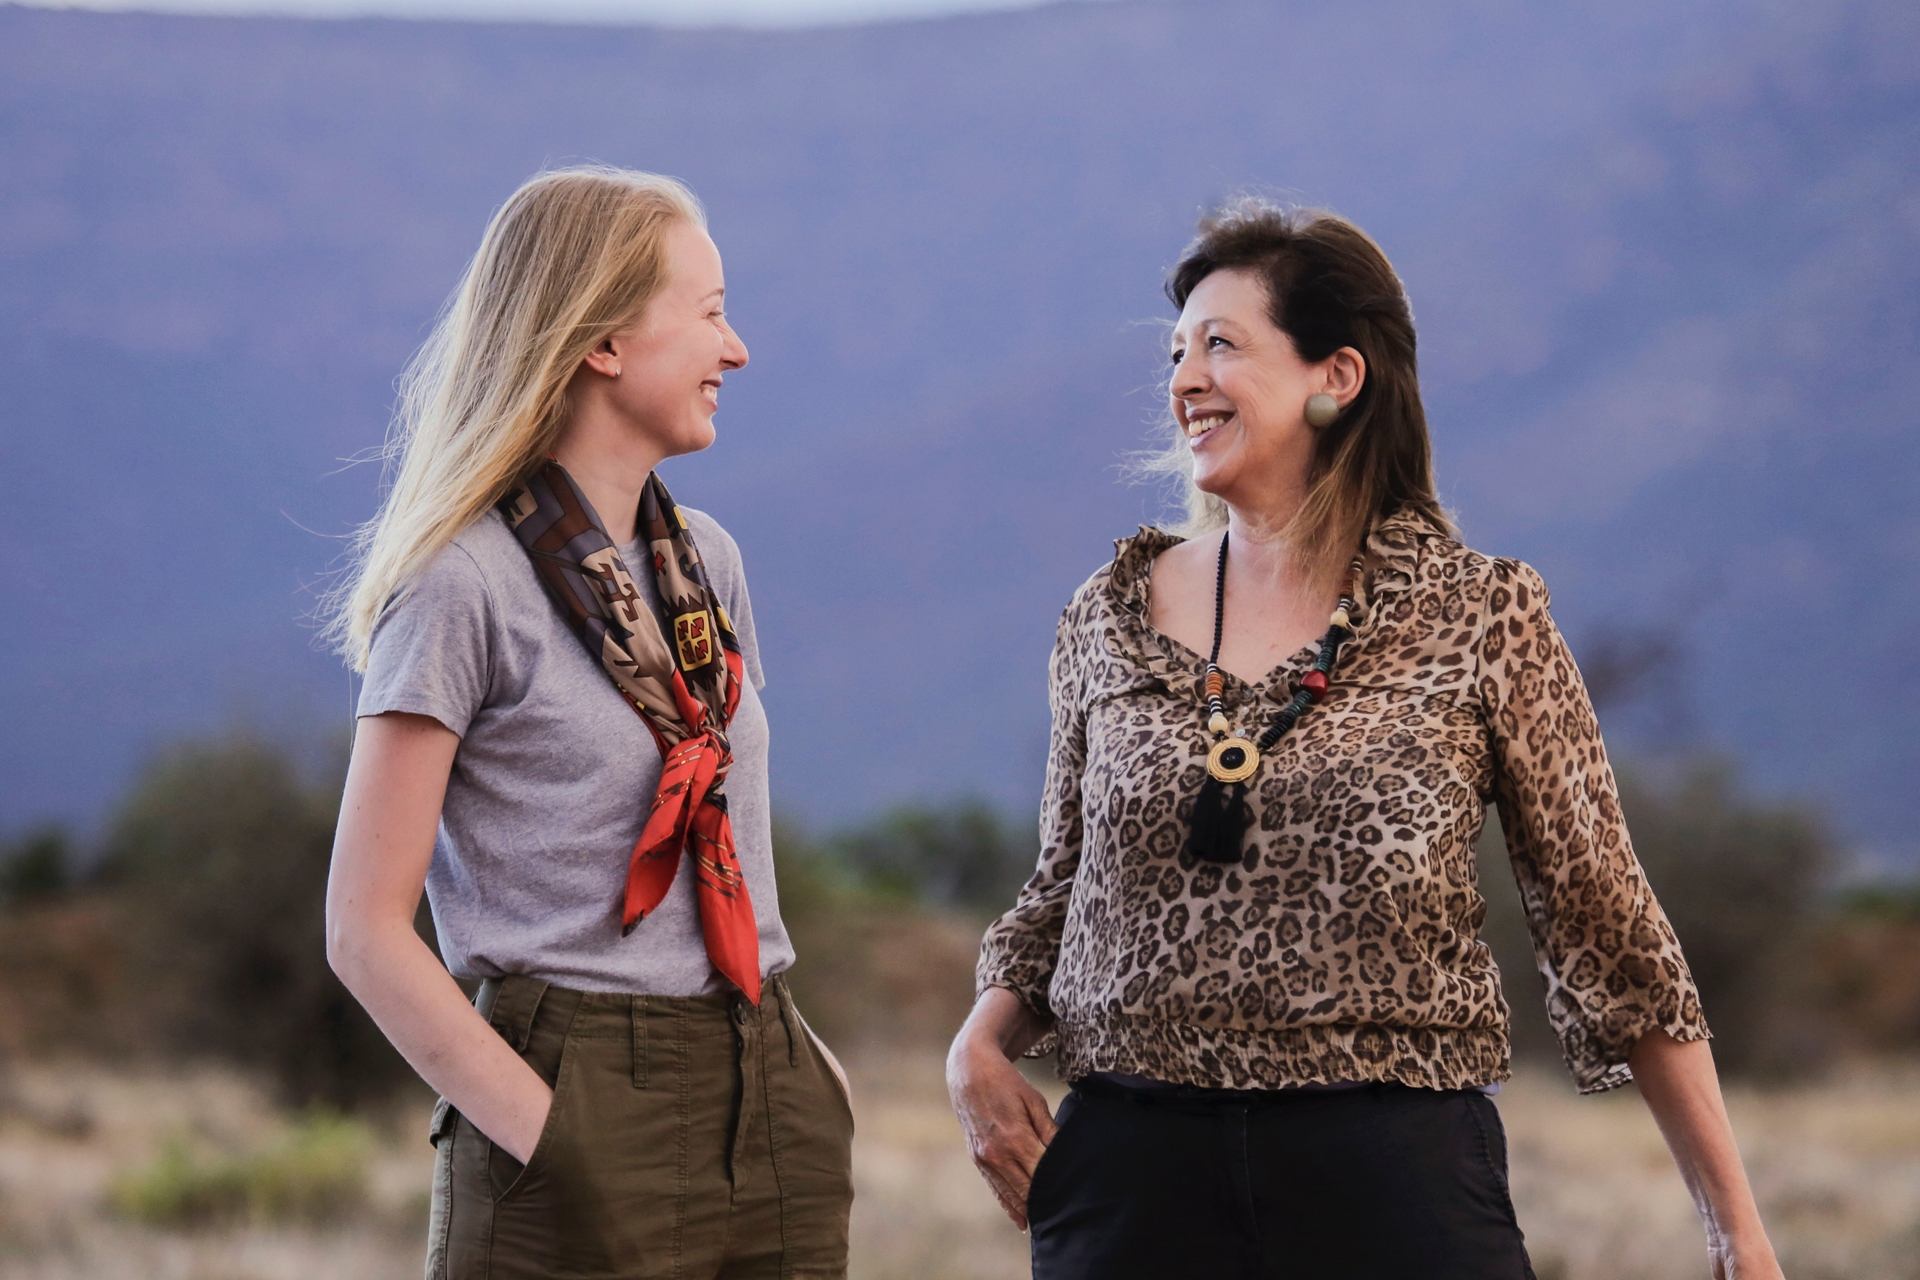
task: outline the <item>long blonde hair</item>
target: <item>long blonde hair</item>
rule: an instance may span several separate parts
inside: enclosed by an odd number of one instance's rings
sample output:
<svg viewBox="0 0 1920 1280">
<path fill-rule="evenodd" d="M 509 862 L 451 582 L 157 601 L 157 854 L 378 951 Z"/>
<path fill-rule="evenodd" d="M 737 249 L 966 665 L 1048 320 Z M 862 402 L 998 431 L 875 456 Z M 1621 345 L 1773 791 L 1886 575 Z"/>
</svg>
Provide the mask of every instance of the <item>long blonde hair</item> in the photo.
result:
<svg viewBox="0 0 1920 1280">
<path fill-rule="evenodd" d="M 691 190 L 672 178 L 602 165 L 547 171 L 526 182 L 496 213 L 454 296 L 402 377 L 398 408 L 382 455 L 394 479 L 377 514 L 358 530 L 351 543 L 348 570 L 326 600 L 327 636 L 355 669 L 365 669 L 371 634 L 380 615 L 435 557 L 553 449 L 567 418 L 567 386 L 583 360 L 601 341 L 638 317 L 667 280 L 666 233 L 681 220 L 705 228 L 705 213 Z"/>
</svg>

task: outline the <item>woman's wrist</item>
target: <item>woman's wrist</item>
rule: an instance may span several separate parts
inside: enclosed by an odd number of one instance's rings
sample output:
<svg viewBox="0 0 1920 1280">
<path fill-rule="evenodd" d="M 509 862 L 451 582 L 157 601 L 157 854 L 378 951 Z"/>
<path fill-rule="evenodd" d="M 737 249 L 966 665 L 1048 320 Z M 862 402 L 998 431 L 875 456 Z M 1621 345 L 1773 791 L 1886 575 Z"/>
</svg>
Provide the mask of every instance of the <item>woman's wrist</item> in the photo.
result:
<svg viewBox="0 0 1920 1280">
<path fill-rule="evenodd" d="M 1735 1230 L 1719 1230 L 1710 1225 L 1708 1230 L 1710 1250 L 1727 1260 L 1739 1269 L 1734 1274 L 1763 1275 L 1772 1273 L 1760 1268 L 1777 1267 L 1772 1245 L 1764 1229 L 1757 1219 Z"/>
<path fill-rule="evenodd" d="M 1710 1258 L 1714 1261 L 1714 1275 L 1725 1280 L 1766 1280 L 1780 1274 L 1773 1249 L 1750 1191 L 1742 1180 L 1740 1186 L 1718 1188 L 1719 1194 L 1708 1194 L 1696 1187 L 1696 1202 L 1707 1239 Z"/>
<path fill-rule="evenodd" d="M 954 1054 L 982 1052 L 992 1053 L 1008 1061 L 1017 1059 L 1044 1035 L 1044 1027 L 1018 996 L 1008 988 L 995 986 L 985 990 L 955 1038 L 952 1050 Z"/>
<path fill-rule="evenodd" d="M 957 1035 L 950 1052 L 950 1070 L 956 1068 L 966 1072 L 982 1064 L 991 1065 L 998 1062 L 1011 1061 L 1015 1055 L 1009 1052 L 1003 1037 L 996 1028 L 969 1024 Z"/>
</svg>

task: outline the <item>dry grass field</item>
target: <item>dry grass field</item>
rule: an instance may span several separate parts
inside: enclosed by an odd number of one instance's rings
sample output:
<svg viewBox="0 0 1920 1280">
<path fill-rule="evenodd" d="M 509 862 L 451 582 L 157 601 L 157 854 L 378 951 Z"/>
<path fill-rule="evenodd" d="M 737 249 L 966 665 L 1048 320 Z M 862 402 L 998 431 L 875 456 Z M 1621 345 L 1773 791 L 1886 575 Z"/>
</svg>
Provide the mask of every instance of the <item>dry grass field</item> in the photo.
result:
<svg viewBox="0 0 1920 1280">
<path fill-rule="evenodd" d="M 424 1105 L 405 1106 L 368 1123 L 358 1201 L 322 1224 L 246 1221 L 190 1229 L 145 1226 L 116 1205 L 115 1191 L 171 1147 L 216 1156 L 265 1149 L 286 1136 L 290 1124 L 246 1081 L 225 1072 L 142 1073 L 77 1063 L 15 1067 L 0 1124 L 0 1275 L 12 1280 L 372 1280 L 418 1276 L 430 1151 L 423 1138 Z M 1920 1277 L 1920 1067 L 1882 1065 L 1841 1074 L 1819 1086 L 1776 1092 L 1735 1091 L 1732 1105 L 1765 1210 L 1794 1280 L 1915 1280 Z M 1510 1135 L 1518 1209 L 1542 1280 L 1660 1280 L 1707 1277 L 1701 1233 L 1655 1129 L 1631 1092 L 1577 1100 L 1561 1077 L 1542 1071 L 1521 1076 L 1498 1098 Z M 855 1064 L 859 1127 L 853 1275 L 859 1280 L 1024 1277 L 1025 1240 L 1004 1221 L 960 1150 L 956 1125 L 945 1107 L 936 1056 L 920 1053 L 869 1056 Z"/>
</svg>

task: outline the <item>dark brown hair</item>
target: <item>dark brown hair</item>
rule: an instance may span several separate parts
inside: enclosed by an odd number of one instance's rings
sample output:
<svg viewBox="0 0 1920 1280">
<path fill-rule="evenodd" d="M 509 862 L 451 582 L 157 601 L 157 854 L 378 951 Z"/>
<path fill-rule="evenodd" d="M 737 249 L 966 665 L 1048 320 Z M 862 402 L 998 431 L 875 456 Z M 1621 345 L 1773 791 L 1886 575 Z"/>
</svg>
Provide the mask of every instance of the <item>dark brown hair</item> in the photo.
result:
<svg viewBox="0 0 1920 1280">
<path fill-rule="evenodd" d="M 1345 346 L 1357 350 L 1367 365 L 1362 387 L 1337 421 L 1318 432 L 1307 498 L 1289 526 L 1289 539 L 1311 565 L 1330 573 L 1351 553 L 1375 518 L 1405 511 L 1445 534 L 1454 532 L 1434 490 L 1429 434 L 1417 379 L 1416 340 L 1410 307 L 1400 280 L 1380 248 L 1352 222 L 1324 210 L 1289 208 L 1253 196 L 1231 202 L 1202 219 L 1197 235 L 1167 277 L 1166 296 L 1181 309 L 1198 283 L 1217 270 L 1245 270 L 1265 285 L 1271 321 L 1290 338 L 1302 359 L 1315 364 Z M 1189 493 L 1189 526 L 1192 531 L 1225 523 L 1224 504 L 1195 490 Z"/>
</svg>

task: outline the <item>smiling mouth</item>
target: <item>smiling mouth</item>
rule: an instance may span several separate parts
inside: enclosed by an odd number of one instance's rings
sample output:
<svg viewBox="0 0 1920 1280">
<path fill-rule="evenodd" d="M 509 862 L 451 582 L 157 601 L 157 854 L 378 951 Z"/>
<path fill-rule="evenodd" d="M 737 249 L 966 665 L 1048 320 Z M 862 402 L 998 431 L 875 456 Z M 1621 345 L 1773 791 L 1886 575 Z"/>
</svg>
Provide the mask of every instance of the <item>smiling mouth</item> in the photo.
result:
<svg viewBox="0 0 1920 1280">
<path fill-rule="evenodd" d="M 1199 441 L 1219 426 L 1229 421 L 1234 415 L 1230 413 L 1209 413 L 1187 418 L 1184 429 L 1186 436 L 1190 443 Z"/>
</svg>

